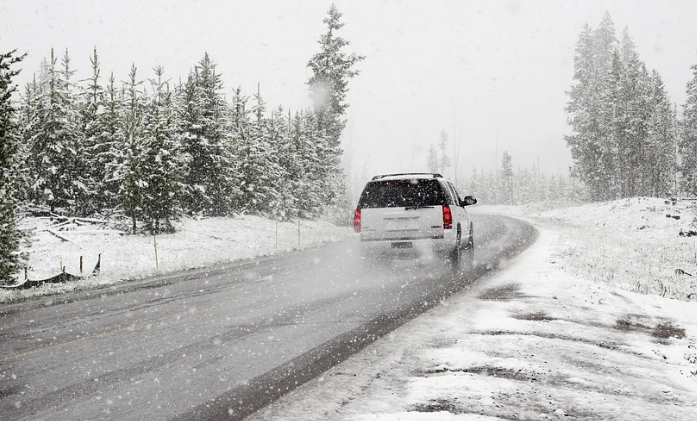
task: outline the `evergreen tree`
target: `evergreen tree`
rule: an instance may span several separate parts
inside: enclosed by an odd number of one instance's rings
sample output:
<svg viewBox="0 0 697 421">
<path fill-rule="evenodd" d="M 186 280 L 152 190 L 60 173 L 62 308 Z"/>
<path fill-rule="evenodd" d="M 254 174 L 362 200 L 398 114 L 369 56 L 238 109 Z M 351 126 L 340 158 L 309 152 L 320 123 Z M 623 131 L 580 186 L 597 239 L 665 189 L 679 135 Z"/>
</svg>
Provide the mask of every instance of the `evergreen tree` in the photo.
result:
<svg viewBox="0 0 697 421">
<path fill-rule="evenodd" d="M 295 216 L 307 218 L 318 216 L 317 210 L 323 208 L 323 200 L 321 188 L 317 182 L 320 159 L 317 152 L 315 137 L 317 138 L 315 120 L 310 112 L 295 113 L 291 130 L 291 158 L 293 162 L 287 168 L 288 176 L 292 183 L 292 193 L 294 201 Z"/>
<path fill-rule="evenodd" d="M 333 194 L 327 191 L 327 168 L 325 160 L 326 154 L 327 140 L 324 134 L 319 128 L 317 117 L 314 113 L 310 112 L 303 113 L 302 131 L 300 135 L 302 140 L 301 153 L 303 157 L 305 170 L 307 173 L 304 179 L 300 201 L 298 205 L 301 217 L 308 218 L 315 218 L 320 216 L 324 210 L 328 201 L 328 195 Z"/>
<path fill-rule="evenodd" d="M 46 72 L 45 86 L 41 91 L 41 98 L 37 101 L 33 126 L 27 128 L 31 134 L 31 170 L 32 196 L 37 203 L 50 206 L 52 210 L 56 207 L 67 207 L 72 214 L 80 207 L 86 187 L 83 182 L 78 154 L 81 140 L 78 128 L 76 106 L 72 90 L 73 86 L 70 79 L 74 72 L 70 67 L 70 62 L 67 50 L 62 61 L 63 69 L 57 69 L 57 60 L 52 49 Z"/>
<path fill-rule="evenodd" d="M 19 194 L 20 200 L 27 203 L 33 200 L 31 169 L 31 159 L 27 159 L 31 156 L 33 132 L 33 129 L 37 127 L 39 104 L 42 96 L 41 85 L 34 76 L 33 81 L 26 84 L 25 90 L 19 110 L 19 121 L 21 141 L 19 155 L 25 157 L 25 163 L 21 167 L 19 174 L 20 178 Z"/>
<path fill-rule="evenodd" d="M 240 174 L 241 178 L 243 211 L 250 213 L 260 213 L 264 214 L 273 213 L 278 206 L 279 193 L 276 187 L 281 174 L 280 167 L 276 161 L 276 157 L 269 141 L 271 136 L 264 114 L 267 109 L 259 91 L 254 97 L 255 103 L 251 109 L 252 121 L 243 127 L 238 140 L 241 163 Z"/>
<path fill-rule="evenodd" d="M 512 162 L 512 158 L 507 151 L 503 152 L 501 170 L 499 174 L 500 179 L 500 191 L 504 199 L 504 203 L 510 205 L 514 204 L 514 184 Z"/>
<path fill-rule="evenodd" d="M 278 107 L 271 114 L 266 123 L 267 128 L 269 148 L 271 152 L 269 165 L 267 168 L 267 179 L 275 194 L 274 198 L 268 203 L 266 212 L 271 217 L 278 220 L 288 219 L 288 212 L 293 213 L 294 205 L 293 193 L 291 187 L 287 181 L 290 169 L 293 164 L 289 161 L 294 158 L 290 143 L 289 128 L 289 124 L 285 117 L 283 107 Z"/>
<path fill-rule="evenodd" d="M 84 215 L 89 211 L 89 198 L 91 194 L 89 187 L 89 169 L 90 165 L 88 156 L 85 152 L 85 134 L 81 126 L 79 110 L 81 106 L 81 100 L 76 91 L 76 84 L 71 80 L 75 72 L 71 66 L 67 48 L 62 59 L 61 80 L 66 102 L 66 120 L 65 128 L 69 130 L 66 136 L 68 147 L 64 156 L 65 164 L 68 174 L 67 180 L 68 184 L 67 199 L 70 206 L 71 214 Z"/>
<path fill-rule="evenodd" d="M 566 109 L 573 134 L 565 137 L 574 161 L 573 174 L 587 185 L 593 200 L 604 200 L 641 195 L 655 195 L 660 190 L 665 190 L 665 173 L 670 171 L 671 139 L 667 134 L 671 129 L 672 121 L 662 87 L 657 87 L 656 74 L 651 76 L 635 50 L 635 46 L 626 28 L 623 32 L 621 42 L 617 43 L 611 18 L 607 13 L 599 27 L 593 32 L 586 24 L 576 46 L 574 84 L 569 93 L 569 102 Z"/>
<path fill-rule="evenodd" d="M 440 152 L 440 165 L 439 165 L 441 173 L 445 173 L 445 170 L 451 165 L 449 157 L 447 156 L 447 152 L 448 136 L 445 130 L 442 130 L 440 134 L 440 139 L 438 145 Z"/>
<path fill-rule="evenodd" d="M 599 140 L 600 124 L 596 105 L 599 99 L 594 61 L 595 61 L 593 33 L 590 27 L 586 23 L 576 45 L 576 50 L 574 58 L 574 84 L 569 92 L 570 100 L 566 108 L 569 117 L 568 121 L 574 133 L 564 137 L 570 149 L 574 164 L 572 173 L 586 184 L 595 198 L 602 195 L 603 188 L 600 182 L 602 179 L 600 163 L 601 149 Z"/>
<path fill-rule="evenodd" d="M 440 170 L 440 163 L 438 157 L 438 152 L 435 145 L 431 144 L 427 156 L 427 166 L 430 172 L 434 173 L 438 173 Z"/>
<path fill-rule="evenodd" d="M 147 229 L 153 233 L 170 232 L 174 230 L 172 221 L 178 219 L 181 211 L 180 201 L 185 189 L 183 182 L 186 169 L 186 158 L 183 153 L 176 133 L 177 127 L 171 93 L 167 82 L 163 80 L 164 70 L 159 66 L 154 69 L 155 73 L 155 79 L 151 79 L 152 95 L 149 99 L 144 111 L 143 128 L 143 161 L 140 170 L 144 183 L 141 191 L 143 214 Z"/>
<path fill-rule="evenodd" d="M 625 27 L 623 30 L 620 42 L 620 50 L 621 58 L 622 62 L 626 64 L 635 59 L 638 59 L 638 55 L 636 51 L 636 46 L 634 42 L 629 33 L 628 27 Z"/>
<path fill-rule="evenodd" d="M 342 151 L 340 144 L 340 137 L 346 123 L 344 117 L 346 110 L 349 105 L 346 101 L 346 95 L 348 91 L 348 80 L 360 73 L 354 69 L 354 65 L 365 58 L 354 53 L 348 54 L 342 50 L 350 43 L 335 33 L 345 25 L 341 21 L 341 14 L 333 3 L 329 9 L 328 15 L 323 21 L 327 26 L 327 32 L 319 38 L 320 51 L 311 57 L 307 65 L 312 71 L 312 75 L 308 82 L 314 109 L 317 119 L 318 139 L 324 139 L 327 145 L 321 148 L 325 153 L 319 158 L 325 160 L 327 175 L 331 175 L 331 182 L 327 186 L 327 205 L 335 204 L 337 200 L 342 194 L 344 188 L 342 172 L 340 166 L 340 158 Z"/>
<path fill-rule="evenodd" d="M 628 99 L 626 112 L 627 116 L 627 126 L 626 133 L 628 137 L 628 142 L 626 154 L 627 158 L 627 166 L 624 172 L 627 176 L 621 197 L 645 196 L 650 194 L 646 184 L 649 179 L 649 175 L 652 170 L 648 161 L 649 146 L 648 127 L 653 111 L 651 101 L 651 82 L 649 74 L 643 62 L 636 57 L 627 64 L 627 78 L 626 95 Z"/>
<path fill-rule="evenodd" d="M 115 84 L 115 76 L 111 73 L 105 94 L 105 111 L 98 116 L 99 124 L 103 128 L 103 132 L 96 137 L 91 151 L 94 155 L 95 165 L 104 166 L 104 173 L 101 179 L 95 180 L 96 188 L 96 202 L 100 210 L 113 211 L 119 205 L 119 194 L 121 186 L 121 181 L 120 177 L 123 152 L 125 145 L 124 131 L 122 127 L 122 118 L 124 110 L 124 101 L 123 92 L 118 90 Z"/>
<path fill-rule="evenodd" d="M 683 115 L 680 145 L 680 152 L 682 159 L 680 170 L 682 173 L 681 192 L 691 197 L 697 197 L 697 63 L 691 67 L 693 72 L 693 76 L 686 86 L 687 97 L 686 102 L 683 106 Z"/>
<path fill-rule="evenodd" d="M 348 80 L 359 74 L 358 70 L 353 70 L 354 65 L 365 58 L 353 53 L 347 55 L 342 49 L 350 43 L 335 33 L 345 25 L 341 21 L 342 15 L 333 3 L 329 8 L 328 15 L 323 21 L 327 26 L 327 32 L 319 38 L 320 51 L 311 58 L 307 65 L 311 69 L 313 74 L 308 83 L 318 121 L 318 127 L 329 138 L 332 143 L 339 143 L 340 134 L 346 124 L 342 118 L 349 104 L 345 102 L 348 89 Z"/>
<path fill-rule="evenodd" d="M 646 195 L 657 197 L 668 194 L 676 194 L 674 183 L 674 177 L 676 170 L 676 158 L 675 153 L 677 144 L 676 131 L 677 122 L 675 112 L 669 99 L 662 80 L 658 72 L 654 70 L 651 76 L 651 87 L 650 106 L 652 113 L 647 124 L 647 137 L 645 170 L 643 176 L 646 181 Z"/>
<path fill-rule="evenodd" d="M 190 75 L 180 95 L 180 114 L 182 138 L 184 150 L 190 158 L 186 183 L 190 189 L 185 198 L 185 206 L 189 211 L 211 215 L 225 215 L 232 211 L 235 198 L 239 193 L 232 148 L 229 124 L 227 120 L 227 108 L 221 92 L 222 88 L 221 76 L 216 71 L 216 65 L 206 53 Z"/>
<path fill-rule="evenodd" d="M 12 96 L 17 87 L 13 83 L 13 78 L 19 74 L 19 70 L 14 70 L 12 67 L 21 61 L 25 56 L 16 56 L 16 49 L 7 53 L 0 53 L 0 283 L 8 283 L 20 269 L 26 256 L 21 253 L 20 246 L 24 233 L 18 228 L 19 186 L 18 172 L 20 165 L 18 153 L 19 149 L 20 132 L 16 120 L 16 110 L 12 101 Z"/>
<path fill-rule="evenodd" d="M 113 177 L 120 184 L 117 196 L 119 207 L 130 220 L 132 233 L 137 233 L 137 222 L 143 218 L 143 190 L 147 184 L 142 170 L 146 159 L 146 151 L 143 138 L 142 126 L 145 104 L 144 94 L 142 88 L 143 81 L 138 81 L 136 65 L 132 65 L 129 75 L 129 79 L 125 84 L 126 93 L 120 125 L 117 134 L 121 147 Z"/>
<path fill-rule="evenodd" d="M 614 23 L 609 13 L 610 12 L 606 12 L 600 24 L 593 34 L 593 49 L 594 53 L 593 62 L 594 71 L 595 75 L 605 75 L 609 73 L 611 69 L 613 57 L 618 45 Z"/>
<path fill-rule="evenodd" d="M 99 81 L 100 75 L 100 66 L 96 48 L 95 47 L 91 58 L 92 74 L 87 86 L 83 89 L 80 110 L 80 128 L 84 141 L 82 156 L 82 170 L 87 176 L 86 182 L 88 195 L 84 204 L 83 213 L 90 214 L 101 210 L 107 205 L 103 194 L 104 190 L 103 182 L 106 175 L 106 163 L 103 158 L 110 146 L 109 131 L 104 119 L 106 94 Z"/>
</svg>

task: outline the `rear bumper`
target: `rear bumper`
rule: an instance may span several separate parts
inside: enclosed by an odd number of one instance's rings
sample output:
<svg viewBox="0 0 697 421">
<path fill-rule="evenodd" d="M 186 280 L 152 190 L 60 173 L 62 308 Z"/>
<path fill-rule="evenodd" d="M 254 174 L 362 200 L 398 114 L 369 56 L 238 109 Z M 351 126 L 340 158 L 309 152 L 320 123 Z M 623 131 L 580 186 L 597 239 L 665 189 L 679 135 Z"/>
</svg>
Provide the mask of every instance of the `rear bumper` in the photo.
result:
<svg viewBox="0 0 697 421">
<path fill-rule="evenodd" d="M 432 248 L 435 250 L 450 250 L 455 246 L 456 240 L 456 230 L 444 230 L 442 234 L 425 237 L 403 236 L 398 237 L 386 238 L 380 236 L 361 233 L 360 242 L 366 248 L 378 250 L 382 249 L 387 250 L 393 248 L 393 243 L 412 243 L 415 248 Z"/>
<path fill-rule="evenodd" d="M 429 237 L 396 237 L 387 239 L 383 238 L 367 238 L 361 237 L 361 242 L 392 242 L 415 241 L 423 241 L 436 240 L 440 240 L 444 239 L 444 235 L 437 235 Z"/>
</svg>

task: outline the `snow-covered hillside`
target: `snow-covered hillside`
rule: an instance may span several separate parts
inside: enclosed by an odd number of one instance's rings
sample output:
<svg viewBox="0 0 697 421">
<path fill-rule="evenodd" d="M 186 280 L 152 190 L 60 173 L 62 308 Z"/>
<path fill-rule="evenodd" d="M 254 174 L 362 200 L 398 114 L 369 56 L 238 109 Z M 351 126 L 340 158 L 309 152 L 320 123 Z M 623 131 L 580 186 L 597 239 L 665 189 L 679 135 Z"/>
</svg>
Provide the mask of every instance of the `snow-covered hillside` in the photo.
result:
<svg viewBox="0 0 697 421">
<path fill-rule="evenodd" d="M 546 209 L 536 204 L 521 210 L 539 224 L 561 234 L 561 240 L 554 253 L 555 257 L 566 272 L 585 279 L 630 291 L 684 300 L 697 299 L 697 202 L 683 201 L 673 204 L 662 199 L 650 198 L 634 198 L 596 204 L 590 204 L 569 208 Z"/>
</svg>

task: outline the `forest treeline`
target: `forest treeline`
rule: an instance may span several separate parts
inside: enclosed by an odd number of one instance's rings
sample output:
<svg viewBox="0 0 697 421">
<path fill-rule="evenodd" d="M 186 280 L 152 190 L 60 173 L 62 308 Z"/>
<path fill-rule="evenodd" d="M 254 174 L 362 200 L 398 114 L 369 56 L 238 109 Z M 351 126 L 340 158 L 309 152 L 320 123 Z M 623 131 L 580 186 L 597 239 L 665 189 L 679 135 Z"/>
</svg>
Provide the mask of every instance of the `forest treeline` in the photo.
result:
<svg viewBox="0 0 697 421">
<path fill-rule="evenodd" d="M 611 16 L 607 12 L 596 30 L 585 24 L 575 47 L 573 85 L 568 93 L 569 101 L 566 109 L 573 134 L 565 137 L 574 162 L 571 174 L 586 184 L 591 200 L 606 200 L 638 196 L 664 197 L 670 195 L 696 196 L 697 192 L 697 81 L 697 65 L 693 66 L 694 77 L 687 85 L 687 102 L 682 107 L 682 119 L 679 119 L 677 106 L 671 102 L 659 73 L 655 70 L 649 71 L 637 53 L 635 45 L 626 27 L 618 39 Z"/>
<path fill-rule="evenodd" d="M 269 110 L 260 91 L 248 97 L 238 88 L 233 91 L 232 102 L 226 102 L 220 75 L 207 53 L 184 81 L 173 86 L 160 66 L 146 77 L 133 66 L 125 82 L 119 84 L 111 74 L 105 87 L 101 84 L 98 58 L 96 50 L 92 59 L 92 78 L 85 84 L 73 83 L 69 55 L 64 55 L 59 66 L 53 53 L 36 81 L 27 86 L 18 111 L 22 140 L 19 155 L 25 157 L 20 194 L 24 202 L 60 209 L 70 215 L 86 216 L 106 212 L 118 212 L 132 221 L 132 229 L 168 231 L 181 213 L 221 216 L 235 213 L 252 212 L 280 219 L 318 216 L 326 207 L 336 203 L 341 193 L 340 147 L 338 141 L 323 125 L 320 116 L 312 110 L 289 112 L 280 107 Z"/>
<path fill-rule="evenodd" d="M 523 205 L 531 203 L 551 201 L 558 202 L 579 202 L 587 199 L 587 189 L 580 181 L 567 175 L 559 174 L 547 174 L 542 172 L 538 164 L 533 164 L 529 167 L 518 167 L 514 169 L 513 158 L 508 152 L 504 150 L 499 168 L 495 171 L 478 171 L 474 168 L 470 175 L 458 179 L 458 184 L 462 186 L 464 191 L 475 196 L 481 204 Z"/>
<path fill-rule="evenodd" d="M 342 170 L 340 137 L 346 123 L 344 118 L 349 79 L 359 74 L 354 65 L 364 57 L 344 51 L 349 42 L 336 34 L 343 25 L 340 12 L 332 4 L 324 21 L 327 31 L 318 38 L 319 50 L 306 63 L 312 74 L 307 82 L 312 108 L 294 111 L 266 105 L 259 86 L 251 96 L 237 88 L 228 96 L 215 62 L 206 52 L 185 79 L 169 77 L 161 66 L 144 73 L 133 64 L 127 77 L 119 80 L 112 74 L 104 80 L 96 47 L 91 57 L 91 77 L 84 81 L 75 80 L 75 69 L 67 50 L 59 59 L 53 50 L 15 101 L 16 87 L 12 81 L 24 56 L 14 51 L 0 55 L 0 262 L 0 281 L 17 272 L 23 259 L 18 246 L 24 234 L 17 227 L 19 206 L 33 206 L 74 216 L 105 215 L 121 221 L 130 232 L 171 232 L 180 215 L 224 216 L 249 212 L 280 220 L 319 217 L 347 201 Z"/>
</svg>

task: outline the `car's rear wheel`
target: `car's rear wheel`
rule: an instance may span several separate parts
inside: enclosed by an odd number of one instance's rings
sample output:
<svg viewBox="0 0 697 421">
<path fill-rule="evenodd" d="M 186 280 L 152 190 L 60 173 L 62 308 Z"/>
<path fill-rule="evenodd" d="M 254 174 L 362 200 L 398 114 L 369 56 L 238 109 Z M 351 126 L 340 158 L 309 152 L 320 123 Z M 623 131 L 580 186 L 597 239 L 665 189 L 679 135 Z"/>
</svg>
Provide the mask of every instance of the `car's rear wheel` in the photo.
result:
<svg viewBox="0 0 697 421">
<path fill-rule="evenodd" d="M 458 264 L 462 257 L 462 247 L 461 230 L 459 226 L 458 227 L 455 247 L 450 251 L 450 261 L 454 264 Z"/>
<path fill-rule="evenodd" d="M 467 244 L 465 248 L 465 256 L 460 259 L 465 261 L 468 267 L 474 267 L 474 244 L 473 229 L 473 225 L 470 223 L 469 233 L 467 241 Z"/>
<path fill-rule="evenodd" d="M 474 250 L 474 244 L 473 229 L 473 225 L 474 224 L 470 223 L 468 240 L 467 245 L 467 249 L 473 252 Z"/>
</svg>

